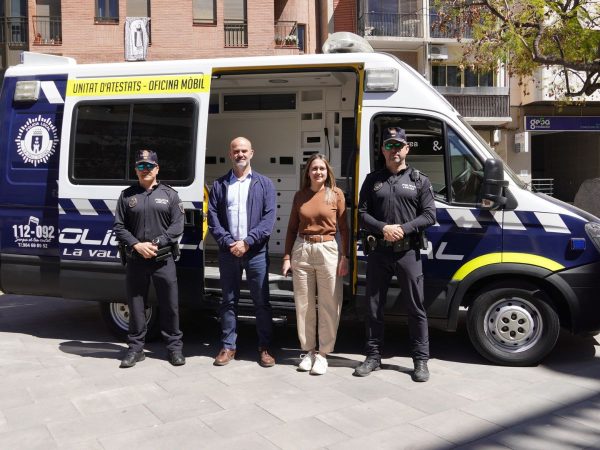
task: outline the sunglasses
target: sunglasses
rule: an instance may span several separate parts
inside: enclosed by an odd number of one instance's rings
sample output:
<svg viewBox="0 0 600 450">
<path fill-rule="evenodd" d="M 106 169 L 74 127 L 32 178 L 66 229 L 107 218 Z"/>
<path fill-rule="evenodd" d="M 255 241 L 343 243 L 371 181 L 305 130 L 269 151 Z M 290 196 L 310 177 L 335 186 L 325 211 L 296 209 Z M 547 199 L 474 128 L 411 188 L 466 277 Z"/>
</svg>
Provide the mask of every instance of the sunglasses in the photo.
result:
<svg viewBox="0 0 600 450">
<path fill-rule="evenodd" d="M 399 142 L 395 142 L 391 143 L 385 143 L 384 145 L 384 149 L 390 151 L 390 150 L 399 149 L 403 148 L 406 144 Z"/>
<path fill-rule="evenodd" d="M 140 171 L 150 171 L 157 167 L 157 164 L 150 163 L 144 162 L 145 163 L 140 163 L 136 164 L 135 168 Z"/>
</svg>

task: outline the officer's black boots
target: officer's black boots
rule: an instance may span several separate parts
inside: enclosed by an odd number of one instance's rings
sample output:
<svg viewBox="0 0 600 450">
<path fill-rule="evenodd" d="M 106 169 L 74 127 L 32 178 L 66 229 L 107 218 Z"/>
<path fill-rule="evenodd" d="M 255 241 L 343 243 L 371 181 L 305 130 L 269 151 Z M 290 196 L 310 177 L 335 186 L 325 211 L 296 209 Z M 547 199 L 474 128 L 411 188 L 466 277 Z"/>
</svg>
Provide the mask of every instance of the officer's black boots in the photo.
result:
<svg viewBox="0 0 600 450">
<path fill-rule="evenodd" d="M 181 366 L 185 364 L 185 358 L 182 352 L 180 351 L 169 351 L 169 362 L 174 366 Z"/>
<path fill-rule="evenodd" d="M 414 360 L 414 371 L 412 375 L 412 379 L 416 382 L 424 382 L 428 381 L 430 375 L 428 369 L 426 360 Z"/>
<path fill-rule="evenodd" d="M 353 376 L 364 377 L 368 375 L 373 371 L 380 369 L 380 360 L 372 357 L 367 357 L 365 361 L 356 367 Z"/>
<path fill-rule="evenodd" d="M 135 366 L 136 363 L 145 359 L 145 355 L 143 351 L 136 352 L 129 350 L 121 361 L 120 368 L 129 368 Z"/>
</svg>

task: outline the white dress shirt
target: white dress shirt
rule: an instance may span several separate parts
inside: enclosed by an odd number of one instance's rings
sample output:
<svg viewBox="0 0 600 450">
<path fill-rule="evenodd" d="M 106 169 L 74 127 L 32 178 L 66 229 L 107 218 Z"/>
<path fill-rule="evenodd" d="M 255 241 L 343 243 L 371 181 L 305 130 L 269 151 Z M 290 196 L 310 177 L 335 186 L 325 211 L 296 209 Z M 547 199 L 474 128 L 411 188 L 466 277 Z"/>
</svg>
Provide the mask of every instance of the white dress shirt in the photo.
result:
<svg viewBox="0 0 600 450">
<path fill-rule="evenodd" d="M 247 237 L 248 230 L 247 205 L 250 184 L 251 184 L 252 173 L 250 171 L 244 178 L 237 178 L 232 170 L 229 182 L 229 187 L 227 191 L 227 211 L 231 235 L 236 241 L 241 240 Z"/>
</svg>

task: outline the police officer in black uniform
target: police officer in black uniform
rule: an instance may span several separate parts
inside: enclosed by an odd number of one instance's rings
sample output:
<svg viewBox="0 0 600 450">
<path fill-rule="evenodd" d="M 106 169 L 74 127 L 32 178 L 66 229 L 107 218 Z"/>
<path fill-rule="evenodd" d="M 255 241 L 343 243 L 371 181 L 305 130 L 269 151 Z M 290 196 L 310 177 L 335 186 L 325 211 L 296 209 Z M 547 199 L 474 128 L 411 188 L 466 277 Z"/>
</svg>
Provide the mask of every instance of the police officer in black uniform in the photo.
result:
<svg viewBox="0 0 600 450">
<path fill-rule="evenodd" d="M 156 152 L 149 150 L 139 150 L 136 156 L 135 169 L 139 183 L 124 190 L 121 194 L 117 204 L 114 226 L 114 230 L 121 245 L 121 251 L 126 253 L 126 279 L 129 313 L 128 350 L 120 365 L 121 368 L 128 368 L 145 359 L 143 348 L 147 330 L 145 316 L 145 306 L 151 279 L 155 287 L 159 305 L 159 317 L 162 336 L 166 343 L 170 363 L 175 366 L 186 364 L 182 349 L 182 333 L 179 327 L 178 290 L 175 264 L 173 255 L 177 248 L 177 239 L 183 233 L 184 223 L 184 214 L 183 205 L 176 191 L 168 185 L 160 183 L 157 179 L 159 168 Z"/>
<path fill-rule="evenodd" d="M 359 214 L 361 225 L 366 235 L 363 245 L 368 253 L 367 266 L 367 308 L 366 329 L 367 335 L 366 360 L 355 369 L 354 376 L 365 376 L 380 367 L 384 335 L 384 309 L 391 280 L 395 274 L 401 288 L 402 300 L 407 308 L 411 349 L 414 364 L 413 381 L 425 382 L 430 378 L 427 363 L 429 356 L 428 324 L 424 303 L 422 264 L 420 259 L 421 235 L 424 229 L 435 223 L 435 207 L 433 193 L 429 179 L 424 175 L 406 164 L 405 158 L 410 150 L 404 129 L 397 127 L 384 128 L 382 150 L 387 166 L 368 175 L 361 188 L 359 200 Z"/>
</svg>

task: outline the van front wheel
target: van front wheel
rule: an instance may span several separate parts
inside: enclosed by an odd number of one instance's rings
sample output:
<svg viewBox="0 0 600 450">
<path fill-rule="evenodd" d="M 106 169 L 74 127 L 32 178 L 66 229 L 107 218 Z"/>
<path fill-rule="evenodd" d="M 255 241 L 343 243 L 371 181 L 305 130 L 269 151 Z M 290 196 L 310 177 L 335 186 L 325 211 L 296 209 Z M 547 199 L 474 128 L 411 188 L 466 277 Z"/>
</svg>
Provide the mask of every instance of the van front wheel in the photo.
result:
<svg viewBox="0 0 600 450">
<path fill-rule="evenodd" d="M 126 340 L 128 331 L 130 313 L 127 304 L 114 302 L 102 302 L 100 305 L 102 317 L 112 334 L 121 340 Z M 157 306 L 150 305 L 145 311 L 147 329 L 146 342 L 156 340 L 160 334 L 160 328 L 158 318 L 158 310 Z"/>
<path fill-rule="evenodd" d="M 543 293 L 516 288 L 501 288 L 490 290 L 478 296 L 468 310 L 467 323 L 468 334 L 472 343 L 478 352 L 487 359 L 497 364 L 515 366 L 525 366 L 537 364 L 554 348 L 559 335 L 560 327 L 559 319 L 556 312 L 549 304 L 543 300 Z"/>
</svg>

